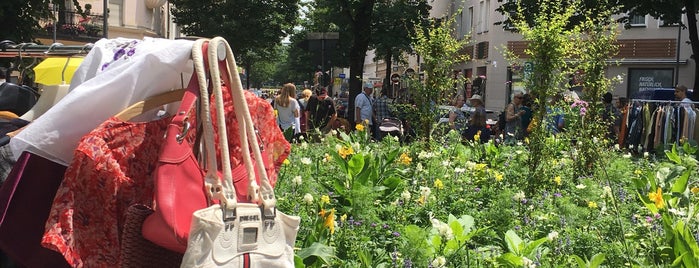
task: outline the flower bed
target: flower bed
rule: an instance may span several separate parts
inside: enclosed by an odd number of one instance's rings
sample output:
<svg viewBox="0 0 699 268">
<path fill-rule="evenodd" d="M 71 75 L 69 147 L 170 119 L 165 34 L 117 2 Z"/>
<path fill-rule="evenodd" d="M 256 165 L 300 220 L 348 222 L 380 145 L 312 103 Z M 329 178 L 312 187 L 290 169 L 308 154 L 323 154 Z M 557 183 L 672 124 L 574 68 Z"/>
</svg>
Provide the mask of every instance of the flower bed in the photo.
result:
<svg viewBox="0 0 699 268">
<path fill-rule="evenodd" d="M 510 146 L 474 143 L 463 144 L 453 132 L 442 140 L 401 145 L 396 139 L 387 138 L 380 142 L 370 143 L 364 131 L 338 137 L 327 136 L 319 143 L 294 143 L 288 163 L 281 168 L 277 188 L 280 210 L 303 217 L 296 244 L 297 267 L 542 267 L 580 267 L 669 266 L 674 263 L 687 267 L 696 267 L 699 250 L 697 246 L 697 200 L 699 192 L 695 157 L 696 149 L 686 144 L 663 155 L 643 154 L 636 156 L 618 149 L 603 150 L 593 170 L 576 170 L 576 147 L 571 142 L 549 138 L 546 145 L 559 149 L 546 165 L 546 177 L 528 174 L 529 149 L 526 143 Z"/>
</svg>

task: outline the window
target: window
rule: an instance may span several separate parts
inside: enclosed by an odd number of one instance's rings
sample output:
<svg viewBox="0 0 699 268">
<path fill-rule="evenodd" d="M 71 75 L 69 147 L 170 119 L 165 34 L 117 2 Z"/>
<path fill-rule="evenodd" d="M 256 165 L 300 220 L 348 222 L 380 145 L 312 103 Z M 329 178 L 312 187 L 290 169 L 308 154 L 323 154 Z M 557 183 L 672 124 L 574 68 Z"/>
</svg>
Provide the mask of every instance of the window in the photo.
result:
<svg viewBox="0 0 699 268">
<path fill-rule="evenodd" d="M 473 22 L 473 16 L 474 18 L 473 10 L 474 12 L 473 7 L 469 7 L 466 12 L 466 16 L 464 30 L 465 28 L 465 34 L 469 34 L 472 32 Z"/>
<path fill-rule="evenodd" d="M 646 15 L 634 15 L 629 18 L 629 22 L 632 27 L 646 27 Z"/>
<path fill-rule="evenodd" d="M 121 26 L 123 25 L 122 18 L 123 0 L 110 0 L 109 2 L 108 17 L 108 21 L 109 25 Z"/>
<path fill-rule="evenodd" d="M 490 0 L 484 0 L 486 1 L 481 1 L 479 4 L 479 10 L 478 29 L 478 33 L 480 33 L 487 32 L 489 28 L 489 18 Z"/>
</svg>

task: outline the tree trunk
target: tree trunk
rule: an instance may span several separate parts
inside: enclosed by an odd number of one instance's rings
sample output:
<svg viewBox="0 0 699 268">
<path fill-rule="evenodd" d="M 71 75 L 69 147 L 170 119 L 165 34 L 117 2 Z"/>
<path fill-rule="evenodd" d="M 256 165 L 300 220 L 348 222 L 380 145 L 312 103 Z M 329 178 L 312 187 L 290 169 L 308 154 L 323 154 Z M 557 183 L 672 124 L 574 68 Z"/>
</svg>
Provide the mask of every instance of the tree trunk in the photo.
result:
<svg viewBox="0 0 699 268">
<path fill-rule="evenodd" d="M 696 55 L 699 55 L 699 35 L 697 31 L 697 19 L 696 14 L 697 8 L 695 5 L 694 0 L 685 0 L 686 13 L 688 22 L 687 25 L 688 26 L 689 38 L 692 50 L 692 54 L 690 58 L 696 62 Z M 694 91 L 692 95 L 692 101 L 699 101 L 699 83 L 699 79 L 696 78 L 699 77 L 699 69 L 695 63 L 694 72 L 694 80 L 693 87 Z M 679 51 L 675 52 L 679 54 Z M 677 41 L 680 42 L 680 40 Z"/>
<path fill-rule="evenodd" d="M 350 75 L 349 84 L 350 86 L 347 113 L 348 111 L 348 119 L 353 127 L 355 124 L 355 99 L 362 91 L 363 73 L 366 54 L 370 40 L 371 30 L 371 26 L 373 18 L 373 7 L 376 0 L 365 0 L 361 2 L 355 10 L 354 14 L 352 14 L 348 0 L 341 0 L 340 3 L 343 12 L 351 21 L 350 26 L 353 37 L 352 41 L 352 45 L 350 49 Z"/>
<path fill-rule="evenodd" d="M 246 81 L 245 89 L 249 89 L 250 87 L 250 76 L 252 68 L 252 67 L 250 63 L 245 63 L 245 67 Z M 239 74 L 237 70 L 231 70 L 231 72 L 234 72 Z"/>
<path fill-rule="evenodd" d="M 383 82 L 381 95 L 393 96 L 394 93 L 392 91 L 393 81 L 391 80 L 392 70 L 392 51 L 388 50 L 384 59 L 386 63 L 386 73 Z"/>
</svg>

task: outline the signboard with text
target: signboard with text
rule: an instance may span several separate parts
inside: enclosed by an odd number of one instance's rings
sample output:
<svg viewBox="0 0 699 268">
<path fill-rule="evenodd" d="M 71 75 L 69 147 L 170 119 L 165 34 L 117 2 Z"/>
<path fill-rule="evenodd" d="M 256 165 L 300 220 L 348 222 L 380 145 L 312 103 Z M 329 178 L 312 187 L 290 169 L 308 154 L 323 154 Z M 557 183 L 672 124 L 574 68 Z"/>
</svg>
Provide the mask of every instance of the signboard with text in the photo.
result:
<svg viewBox="0 0 699 268">
<path fill-rule="evenodd" d="M 628 77 L 628 96 L 633 96 L 636 92 L 652 90 L 660 88 L 673 88 L 674 69 L 670 68 L 629 68 Z"/>
</svg>

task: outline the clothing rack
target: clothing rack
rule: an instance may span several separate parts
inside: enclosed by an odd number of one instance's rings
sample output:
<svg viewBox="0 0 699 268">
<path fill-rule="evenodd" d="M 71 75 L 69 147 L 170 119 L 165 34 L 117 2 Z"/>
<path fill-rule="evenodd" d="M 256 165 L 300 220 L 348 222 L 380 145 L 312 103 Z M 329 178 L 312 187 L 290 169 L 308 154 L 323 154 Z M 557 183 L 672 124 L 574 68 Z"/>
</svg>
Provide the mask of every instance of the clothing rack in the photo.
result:
<svg viewBox="0 0 699 268">
<path fill-rule="evenodd" d="M 682 104 L 680 103 L 693 104 L 699 104 L 699 102 L 694 101 L 690 102 L 679 101 L 665 100 L 656 100 L 638 99 L 631 99 L 629 103 L 637 102 L 648 103 L 675 103 Z"/>
<path fill-rule="evenodd" d="M 67 46 L 60 43 L 56 43 L 49 45 L 40 45 L 33 43 L 23 43 L 17 44 L 9 40 L 0 41 L 0 58 L 23 57 L 27 57 L 34 58 L 41 57 L 72 56 L 82 54 L 87 54 L 93 46 L 93 44 L 89 43 L 82 46 L 67 45 Z"/>
</svg>

